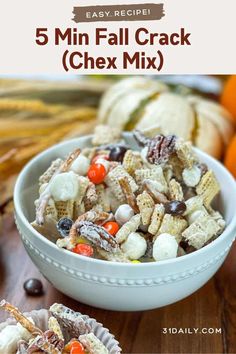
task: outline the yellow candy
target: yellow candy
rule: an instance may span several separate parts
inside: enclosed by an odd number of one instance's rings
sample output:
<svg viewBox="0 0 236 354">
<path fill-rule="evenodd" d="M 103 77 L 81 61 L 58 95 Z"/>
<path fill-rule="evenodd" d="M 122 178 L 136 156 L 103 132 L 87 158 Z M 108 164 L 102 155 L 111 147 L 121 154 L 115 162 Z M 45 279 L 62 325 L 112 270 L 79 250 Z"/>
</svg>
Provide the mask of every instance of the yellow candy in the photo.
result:
<svg viewBox="0 0 236 354">
<path fill-rule="evenodd" d="M 88 242 L 85 238 L 81 237 L 78 237 L 77 239 L 77 243 L 80 244 L 88 244 Z"/>
<path fill-rule="evenodd" d="M 136 264 L 141 263 L 140 261 L 136 260 L 132 260 L 131 262 Z"/>
</svg>

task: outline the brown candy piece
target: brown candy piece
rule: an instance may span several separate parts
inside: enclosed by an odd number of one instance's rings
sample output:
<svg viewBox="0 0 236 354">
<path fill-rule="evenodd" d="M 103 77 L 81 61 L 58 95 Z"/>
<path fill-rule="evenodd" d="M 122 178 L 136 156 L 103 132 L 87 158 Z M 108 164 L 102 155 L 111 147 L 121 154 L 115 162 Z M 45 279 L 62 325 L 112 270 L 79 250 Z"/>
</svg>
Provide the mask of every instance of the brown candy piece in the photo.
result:
<svg viewBox="0 0 236 354">
<path fill-rule="evenodd" d="M 26 291 L 27 295 L 34 296 L 41 296 L 43 293 L 43 286 L 41 281 L 37 279 L 28 279 L 24 284 L 24 290 Z"/>
<path fill-rule="evenodd" d="M 124 146 L 118 145 L 116 146 L 114 146 L 110 151 L 109 156 L 109 160 L 113 161 L 122 162 L 125 154 L 127 150 L 128 149 Z"/>
<path fill-rule="evenodd" d="M 165 208 L 165 212 L 169 214 L 179 216 L 177 215 L 182 215 L 186 210 L 186 205 L 183 201 L 179 201 L 175 200 L 167 203 L 166 202 L 164 206 Z"/>
</svg>

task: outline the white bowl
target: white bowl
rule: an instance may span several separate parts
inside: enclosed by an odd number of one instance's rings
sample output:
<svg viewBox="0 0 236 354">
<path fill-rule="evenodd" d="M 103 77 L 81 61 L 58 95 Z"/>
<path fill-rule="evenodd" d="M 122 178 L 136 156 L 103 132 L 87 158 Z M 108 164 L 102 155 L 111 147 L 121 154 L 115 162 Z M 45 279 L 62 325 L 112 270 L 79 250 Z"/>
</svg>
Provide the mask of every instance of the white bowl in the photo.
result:
<svg viewBox="0 0 236 354">
<path fill-rule="evenodd" d="M 196 150 L 201 161 L 206 163 L 215 173 L 221 186 L 221 194 L 217 202 L 219 208 L 223 213 L 226 220 L 227 226 L 223 234 L 210 244 L 195 252 L 176 259 L 159 262 L 136 264 L 130 264 L 116 263 L 84 257 L 59 248 L 36 231 L 29 223 L 35 219 L 34 201 L 37 197 L 38 185 L 38 178 L 46 169 L 52 160 L 60 157 L 64 157 L 75 148 L 89 146 L 92 137 L 87 136 L 58 144 L 38 155 L 26 165 L 19 176 L 15 187 L 14 196 L 16 221 L 22 240 L 29 255 L 40 271 L 56 288 L 65 294 L 84 303 L 104 309 L 129 311 L 144 310 L 160 307 L 173 303 L 188 296 L 205 284 L 215 273 L 222 264 L 226 257 L 235 238 L 236 230 L 236 215 L 235 211 L 236 195 L 236 185 L 234 179 L 220 163 L 201 151 Z M 138 148 L 130 133 L 124 133 L 124 139 L 134 148 Z"/>
</svg>

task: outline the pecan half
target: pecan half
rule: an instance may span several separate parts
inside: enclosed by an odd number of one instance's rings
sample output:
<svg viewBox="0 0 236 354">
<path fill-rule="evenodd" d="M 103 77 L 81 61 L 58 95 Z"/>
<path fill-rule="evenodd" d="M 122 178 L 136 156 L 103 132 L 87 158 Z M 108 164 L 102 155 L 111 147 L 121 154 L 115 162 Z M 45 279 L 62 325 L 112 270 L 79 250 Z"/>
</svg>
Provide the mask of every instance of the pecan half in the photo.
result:
<svg viewBox="0 0 236 354">
<path fill-rule="evenodd" d="M 110 234 L 101 226 L 95 225 L 94 223 L 87 221 L 80 221 L 82 222 L 78 223 L 77 230 L 80 235 L 86 238 L 95 245 L 109 252 L 113 252 L 116 251 L 118 246 L 116 241 L 114 237 Z"/>
<path fill-rule="evenodd" d="M 153 164 L 157 164 L 166 163 L 169 159 L 171 155 L 175 152 L 175 148 L 176 136 L 174 135 L 165 136 L 161 135 L 157 135 L 157 136 L 150 140 L 147 146 L 148 146 L 148 150 L 147 157 L 148 161 Z"/>
</svg>

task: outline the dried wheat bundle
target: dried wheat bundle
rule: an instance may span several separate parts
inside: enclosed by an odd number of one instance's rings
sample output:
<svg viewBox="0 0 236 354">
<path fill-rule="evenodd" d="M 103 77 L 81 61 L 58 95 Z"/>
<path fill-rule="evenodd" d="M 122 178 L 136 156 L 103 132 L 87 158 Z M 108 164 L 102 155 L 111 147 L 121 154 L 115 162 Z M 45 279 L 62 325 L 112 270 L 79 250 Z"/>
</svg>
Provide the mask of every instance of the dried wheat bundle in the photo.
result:
<svg viewBox="0 0 236 354">
<path fill-rule="evenodd" d="M 5 205 L 12 198 L 13 186 L 17 175 L 27 161 L 41 151 L 57 142 L 91 132 L 95 126 L 96 108 L 94 108 L 97 104 L 103 89 L 101 85 L 88 82 L 89 80 L 70 83 L 58 83 L 0 79 L 0 186 L 0 210 L 6 210 Z"/>
</svg>

